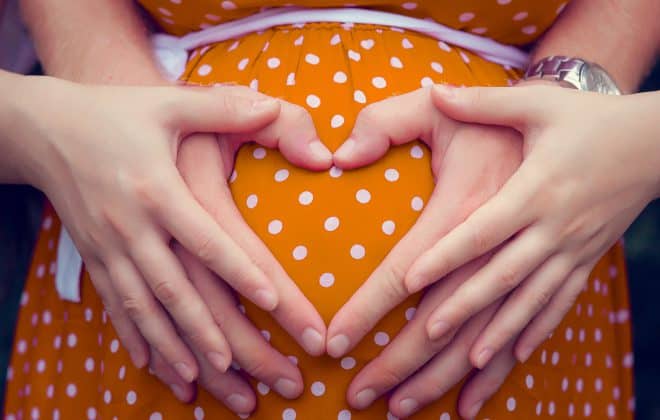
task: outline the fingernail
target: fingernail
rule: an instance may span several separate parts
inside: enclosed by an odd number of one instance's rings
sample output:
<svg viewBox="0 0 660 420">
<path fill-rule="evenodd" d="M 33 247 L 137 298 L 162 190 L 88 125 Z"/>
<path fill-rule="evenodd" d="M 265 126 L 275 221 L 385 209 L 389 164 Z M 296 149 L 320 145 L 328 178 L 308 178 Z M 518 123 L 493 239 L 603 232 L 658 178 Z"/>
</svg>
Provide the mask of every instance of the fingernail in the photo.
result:
<svg viewBox="0 0 660 420">
<path fill-rule="evenodd" d="M 474 404 L 470 409 L 468 415 L 469 418 L 473 418 L 477 415 L 481 408 L 484 403 L 484 401 L 482 400 Z"/>
<path fill-rule="evenodd" d="M 520 363 L 524 363 L 528 360 L 531 355 L 533 351 L 533 348 L 529 347 L 523 347 L 518 353 L 518 359 Z"/>
<path fill-rule="evenodd" d="M 340 148 L 335 151 L 334 157 L 344 160 L 348 160 L 351 154 L 354 150 L 356 145 L 356 141 L 349 137 L 340 147 Z"/>
<path fill-rule="evenodd" d="M 433 323 L 428 332 L 430 340 L 436 340 L 440 338 L 444 335 L 450 330 L 451 326 L 447 322 L 439 320 Z"/>
<path fill-rule="evenodd" d="M 329 162 L 332 158 L 332 154 L 322 142 L 317 140 L 309 144 L 310 151 L 317 161 Z"/>
<path fill-rule="evenodd" d="M 493 350 L 491 348 L 487 347 L 482 350 L 479 354 L 476 361 L 477 363 L 477 368 L 482 369 L 490 360 L 493 354 Z"/>
<path fill-rule="evenodd" d="M 284 378 L 280 378 L 274 383 L 273 387 L 278 393 L 286 398 L 292 399 L 297 397 L 300 391 L 300 387 L 294 381 Z"/>
<path fill-rule="evenodd" d="M 177 372 L 181 378 L 185 381 L 189 383 L 193 381 L 195 378 L 194 379 L 194 374 L 192 370 L 186 363 L 182 362 L 174 363 L 174 367 Z"/>
<path fill-rule="evenodd" d="M 271 291 L 266 289 L 258 289 L 255 294 L 255 303 L 263 309 L 267 311 L 273 311 L 277 305 L 277 298 L 275 294 Z"/>
<path fill-rule="evenodd" d="M 217 352 L 208 352 L 206 356 L 209 361 L 214 367 L 224 373 L 228 368 L 230 363 L 225 356 Z"/>
<path fill-rule="evenodd" d="M 175 384 L 171 384 L 170 387 L 171 390 L 176 397 L 177 398 L 182 401 L 185 402 L 186 398 L 184 397 L 186 397 L 183 390 L 180 386 Z"/>
<path fill-rule="evenodd" d="M 277 100 L 270 98 L 267 99 L 259 100 L 253 102 L 251 111 L 256 113 L 260 113 L 269 110 L 278 104 Z"/>
<path fill-rule="evenodd" d="M 322 353 L 324 344 L 323 337 L 319 332 L 309 327 L 303 331 L 301 339 L 306 351 L 310 354 L 314 355 Z"/>
<path fill-rule="evenodd" d="M 372 389 L 368 388 L 359 392 L 356 396 L 356 401 L 357 405 L 356 408 L 363 409 L 369 406 L 373 402 L 376 397 L 376 392 Z"/>
<path fill-rule="evenodd" d="M 226 402 L 229 407 L 234 411 L 238 413 L 244 413 L 250 410 L 249 404 L 249 400 L 241 394 L 236 393 L 230 395 L 226 398 Z"/>
<path fill-rule="evenodd" d="M 350 342 L 346 335 L 340 334 L 330 339 L 327 346 L 328 354 L 334 357 L 341 357 L 348 349 Z"/>
<path fill-rule="evenodd" d="M 419 406 L 418 402 L 414 399 L 410 398 L 406 398 L 399 403 L 401 412 L 403 416 L 408 416 L 412 414 L 418 407 Z"/>
<path fill-rule="evenodd" d="M 438 94 L 442 96 L 446 99 L 453 99 L 455 96 L 455 89 L 445 84 L 436 84 L 432 87 L 436 92 Z"/>
</svg>

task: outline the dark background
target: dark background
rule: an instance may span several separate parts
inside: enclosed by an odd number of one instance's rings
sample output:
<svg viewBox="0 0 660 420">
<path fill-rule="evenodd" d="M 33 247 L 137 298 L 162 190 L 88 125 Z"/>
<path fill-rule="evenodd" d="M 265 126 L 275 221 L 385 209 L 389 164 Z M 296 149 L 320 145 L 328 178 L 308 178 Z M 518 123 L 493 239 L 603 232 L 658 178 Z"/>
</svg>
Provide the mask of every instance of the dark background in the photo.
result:
<svg viewBox="0 0 660 420">
<path fill-rule="evenodd" d="M 632 304 L 635 362 L 635 379 L 637 399 L 637 419 L 660 420 L 660 401 L 658 389 L 660 385 L 660 302 L 660 215 L 660 200 L 655 200 L 642 214 L 627 232 L 625 238 Z M 0 185 L 0 379 L 0 414 L 4 396 L 4 373 L 9 359 L 19 299 L 29 264 L 33 245 L 36 237 L 43 199 L 40 193 L 27 187 L 7 186 Z M 659 64 L 643 86 L 643 90 L 660 90 L 660 66 Z"/>
</svg>

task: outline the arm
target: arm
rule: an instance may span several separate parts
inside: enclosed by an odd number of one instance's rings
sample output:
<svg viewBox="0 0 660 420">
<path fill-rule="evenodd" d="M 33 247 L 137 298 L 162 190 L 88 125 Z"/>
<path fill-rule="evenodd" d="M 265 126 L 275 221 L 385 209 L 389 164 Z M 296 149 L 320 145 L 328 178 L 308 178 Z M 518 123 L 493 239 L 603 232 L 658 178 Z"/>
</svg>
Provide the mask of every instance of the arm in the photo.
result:
<svg viewBox="0 0 660 420">
<path fill-rule="evenodd" d="M 624 93 L 635 92 L 660 52 L 660 27 L 657 23 L 657 19 L 660 14 L 660 3 L 656 0 L 608 0 L 604 1 L 582 0 L 573 0 L 557 21 L 538 43 L 532 54 L 531 61 L 534 62 L 544 57 L 555 55 L 573 56 L 597 63 L 607 70 Z"/>
</svg>

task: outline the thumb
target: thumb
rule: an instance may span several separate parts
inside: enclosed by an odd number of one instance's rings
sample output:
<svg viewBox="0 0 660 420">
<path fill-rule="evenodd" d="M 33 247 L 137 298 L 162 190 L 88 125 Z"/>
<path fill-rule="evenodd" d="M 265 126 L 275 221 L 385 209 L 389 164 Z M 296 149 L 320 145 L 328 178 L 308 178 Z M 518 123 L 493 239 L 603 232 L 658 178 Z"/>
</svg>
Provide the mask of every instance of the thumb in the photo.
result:
<svg viewBox="0 0 660 420">
<path fill-rule="evenodd" d="M 532 123 L 537 122 L 551 109 L 546 101 L 549 90 L 556 88 L 538 86 L 530 87 L 482 87 L 456 88 L 445 85 L 434 85 L 431 94 L 434 105 L 447 116 L 459 121 L 482 124 L 508 126 L 520 130 Z M 545 108 L 541 103 L 546 104 Z"/>
<path fill-rule="evenodd" d="M 168 120 L 174 128 L 187 134 L 196 132 L 215 133 L 243 133 L 257 130 L 269 124 L 278 117 L 280 110 L 280 103 L 276 99 L 263 96 L 257 96 L 252 98 L 242 95 L 234 94 L 232 90 L 225 87 L 173 87 L 165 89 L 164 95 Z"/>
</svg>

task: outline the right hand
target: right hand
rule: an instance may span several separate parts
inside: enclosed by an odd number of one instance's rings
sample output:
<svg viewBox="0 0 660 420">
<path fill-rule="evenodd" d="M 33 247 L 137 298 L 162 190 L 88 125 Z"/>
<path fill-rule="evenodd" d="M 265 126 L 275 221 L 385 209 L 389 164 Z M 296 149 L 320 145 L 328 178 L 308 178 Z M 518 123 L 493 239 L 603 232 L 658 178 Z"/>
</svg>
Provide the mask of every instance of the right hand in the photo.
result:
<svg viewBox="0 0 660 420">
<path fill-rule="evenodd" d="M 22 126 L 26 139 L 40 139 L 25 164 L 29 182 L 46 193 L 72 236 L 119 336 L 137 367 L 143 367 L 149 360 L 149 345 L 187 382 L 194 381 L 199 371 L 196 359 L 179 335 L 184 336 L 211 366 L 224 372 L 231 362 L 231 351 L 211 312 L 168 245 L 172 238 L 239 292 L 265 310 L 276 310 L 280 300 L 276 286 L 253 260 L 193 197 L 175 166 L 180 141 L 188 134 L 196 132 L 239 133 L 233 144 L 243 141 L 246 134 L 265 127 L 280 116 L 281 102 L 241 87 L 215 88 L 84 86 L 44 77 L 34 79 L 26 98 L 40 98 L 29 102 L 37 117 Z M 307 162 L 307 169 L 325 169 L 331 165 L 331 154 L 324 155 L 317 137 L 313 136 L 288 143 L 275 138 L 264 139 L 263 146 L 279 148 L 286 158 L 297 164 Z M 318 325 L 319 314 L 307 314 L 314 317 L 309 324 Z"/>
</svg>

